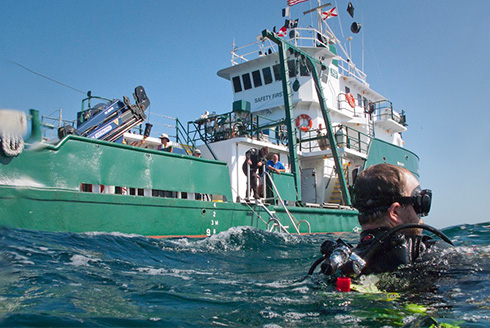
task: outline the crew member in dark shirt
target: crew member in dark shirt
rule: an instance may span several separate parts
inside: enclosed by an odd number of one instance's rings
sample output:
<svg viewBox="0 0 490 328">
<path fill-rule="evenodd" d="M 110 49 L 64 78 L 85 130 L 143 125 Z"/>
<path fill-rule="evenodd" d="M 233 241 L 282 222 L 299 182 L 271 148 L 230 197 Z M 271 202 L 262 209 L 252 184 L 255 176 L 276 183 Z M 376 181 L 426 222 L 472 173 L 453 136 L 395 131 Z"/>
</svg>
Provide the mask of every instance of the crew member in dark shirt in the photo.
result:
<svg viewBox="0 0 490 328">
<path fill-rule="evenodd" d="M 246 197 L 248 200 L 250 190 L 252 190 L 254 198 L 257 199 L 260 197 L 258 191 L 257 182 L 257 178 L 262 172 L 265 166 L 267 160 L 266 156 L 267 156 L 269 152 L 269 148 L 266 146 L 258 150 L 256 148 L 252 148 L 245 153 L 246 158 L 243 164 L 242 169 L 245 175 L 247 175 L 247 168 L 249 168 L 249 173 L 250 181 L 247 182 L 247 186 Z"/>
</svg>

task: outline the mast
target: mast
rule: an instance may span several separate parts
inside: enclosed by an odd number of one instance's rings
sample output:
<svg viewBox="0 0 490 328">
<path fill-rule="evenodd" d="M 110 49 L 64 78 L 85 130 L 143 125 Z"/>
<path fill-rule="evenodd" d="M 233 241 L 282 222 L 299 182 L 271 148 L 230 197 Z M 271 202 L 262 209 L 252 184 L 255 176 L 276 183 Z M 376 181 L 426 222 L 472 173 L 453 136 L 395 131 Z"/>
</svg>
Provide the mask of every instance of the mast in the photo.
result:
<svg viewBox="0 0 490 328">
<path fill-rule="evenodd" d="M 326 125 L 327 133 L 335 163 L 335 169 L 338 176 L 344 204 L 351 207 L 351 201 L 346 180 L 343 173 L 341 160 L 338 151 L 335 136 L 326 104 L 326 100 L 323 94 L 323 91 L 316 67 L 317 63 L 323 67 L 323 63 L 317 60 L 302 50 L 277 36 L 268 30 L 264 30 L 261 35 L 268 38 L 278 45 L 281 68 L 284 101 L 286 117 L 286 122 L 288 129 L 288 141 L 289 150 L 292 158 L 292 172 L 295 178 L 295 184 L 298 195 L 297 196 L 298 201 L 301 201 L 300 191 L 301 193 L 298 167 L 298 161 L 296 149 L 296 128 L 292 121 L 292 108 L 291 93 L 289 81 L 289 75 L 287 72 L 287 60 L 286 51 L 290 48 L 297 52 L 307 60 L 307 64 L 313 77 L 320 107 Z"/>
<path fill-rule="evenodd" d="M 294 122 L 293 124 L 294 119 L 293 112 L 291 94 L 292 94 L 290 84 L 289 75 L 286 70 L 287 64 L 287 56 L 286 52 L 287 48 L 283 46 L 282 42 L 277 41 L 283 41 L 282 39 L 278 39 L 269 31 L 265 30 L 261 33 L 263 37 L 267 37 L 279 45 L 279 55 L 281 67 L 281 74 L 285 111 L 288 139 L 288 145 L 290 156 L 291 171 L 294 177 L 294 180 L 296 192 L 296 202 L 302 202 L 301 193 L 301 187 L 299 165 L 297 153 L 296 130 Z"/>
</svg>

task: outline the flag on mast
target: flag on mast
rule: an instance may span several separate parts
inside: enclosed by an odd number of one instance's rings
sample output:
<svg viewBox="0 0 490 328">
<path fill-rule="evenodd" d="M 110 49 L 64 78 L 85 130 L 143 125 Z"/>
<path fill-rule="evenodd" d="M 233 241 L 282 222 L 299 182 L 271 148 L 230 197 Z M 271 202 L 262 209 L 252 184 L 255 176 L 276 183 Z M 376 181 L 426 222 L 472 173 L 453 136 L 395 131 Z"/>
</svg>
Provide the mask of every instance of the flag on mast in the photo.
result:
<svg viewBox="0 0 490 328">
<path fill-rule="evenodd" d="M 289 0 L 287 1 L 288 5 L 289 6 L 293 6 L 302 2 L 305 2 L 309 0 Z"/>
<path fill-rule="evenodd" d="M 279 30 L 277 34 L 279 37 L 283 37 L 287 35 L 287 27 L 286 25 L 284 26 Z"/>
<path fill-rule="evenodd" d="M 354 17 L 354 7 L 350 1 L 349 0 L 348 8 L 347 6 L 347 11 L 353 19 Z"/>
<path fill-rule="evenodd" d="M 289 6 L 283 9 L 282 10 L 282 17 L 289 17 L 290 15 L 290 8 Z"/>
<path fill-rule="evenodd" d="M 329 19 L 327 18 L 338 16 L 337 8 L 335 7 L 330 10 L 321 13 L 323 20 Z"/>
</svg>

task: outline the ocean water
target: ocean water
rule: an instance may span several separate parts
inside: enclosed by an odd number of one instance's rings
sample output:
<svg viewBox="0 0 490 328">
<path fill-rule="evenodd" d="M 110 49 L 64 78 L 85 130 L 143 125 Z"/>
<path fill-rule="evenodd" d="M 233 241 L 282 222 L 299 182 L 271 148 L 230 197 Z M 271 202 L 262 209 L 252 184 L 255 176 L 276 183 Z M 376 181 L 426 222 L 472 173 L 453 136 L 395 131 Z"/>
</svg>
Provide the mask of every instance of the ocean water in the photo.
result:
<svg viewBox="0 0 490 328">
<path fill-rule="evenodd" d="M 490 224 L 456 226 L 443 230 L 458 246 L 443 254 L 426 272 L 419 268 L 410 274 L 371 276 L 363 281 L 366 287 L 372 286 L 375 280 L 390 293 L 337 292 L 319 275 L 307 276 L 308 269 L 319 255 L 319 246 L 326 238 L 337 239 L 338 235 L 299 236 L 265 232 L 246 227 L 238 227 L 205 239 L 180 238 L 157 240 L 135 235 L 96 233 L 55 233 L 0 228 L 0 326 L 51 327 L 300 327 L 428 327 L 432 325 L 451 327 L 490 327 Z M 355 244 L 358 235 L 351 233 L 341 237 Z"/>
</svg>

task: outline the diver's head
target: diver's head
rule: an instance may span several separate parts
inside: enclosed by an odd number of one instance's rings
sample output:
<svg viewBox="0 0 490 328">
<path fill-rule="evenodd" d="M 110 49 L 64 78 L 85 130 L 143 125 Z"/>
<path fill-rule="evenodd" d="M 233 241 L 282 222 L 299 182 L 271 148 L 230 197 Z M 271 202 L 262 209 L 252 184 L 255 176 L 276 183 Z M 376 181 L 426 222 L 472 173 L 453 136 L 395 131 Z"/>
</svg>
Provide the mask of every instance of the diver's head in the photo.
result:
<svg viewBox="0 0 490 328">
<path fill-rule="evenodd" d="M 393 227 L 407 223 L 422 223 L 420 217 L 426 215 L 430 208 L 431 193 L 430 190 L 421 190 L 417 179 L 411 172 L 404 168 L 386 163 L 372 166 L 362 172 L 356 179 L 353 194 L 353 204 L 355 208 L 359 210 L 359 222 L 364 230 L 382 227 Z M 418 234 L 418 231 L 405 231 L 406 234 Z"/>
</svg>

